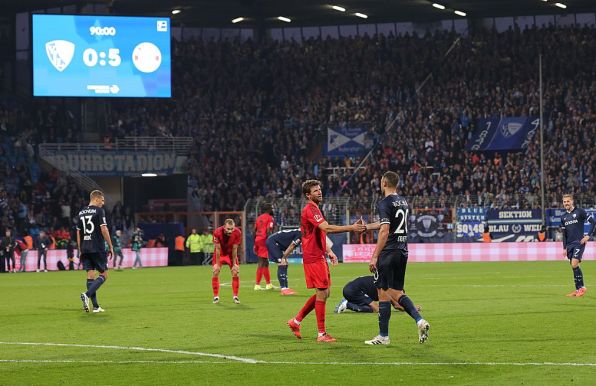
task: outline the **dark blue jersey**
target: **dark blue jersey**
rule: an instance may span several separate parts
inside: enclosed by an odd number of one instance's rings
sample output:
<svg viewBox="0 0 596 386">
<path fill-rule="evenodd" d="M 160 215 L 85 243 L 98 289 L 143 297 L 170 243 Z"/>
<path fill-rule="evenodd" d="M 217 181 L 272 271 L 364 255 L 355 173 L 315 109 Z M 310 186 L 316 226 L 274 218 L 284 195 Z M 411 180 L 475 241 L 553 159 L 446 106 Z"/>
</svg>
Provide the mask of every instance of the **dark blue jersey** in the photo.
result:
<svg viewBox="0 0 596 386">
<path fill-rule="evenodd" d="M 295 244 L 297 246 L 301 244 L 301 233 L 300 229 L 289 229 L 285 230 L 279 231 L 269 236 L 267 241 L 276 243 L 284 250 L 288 248 L 291 243 Z"/>
<path fill-rule="evenodd" d="M 374 281 L 374 276 L 361 276 L 348 283 L 344 288 L 344 292 L 346 288 L 353 293 L 356 292 L 360 292 L 366 295 L 374 301 L 378 301 L 378 292 L 375 286 Z"/>
<path fill-rule="evenodd" d="M 570 212 L 565 212 L 561 218 L 561 227 L 563 234 L 564 249 L 580 246 L 580 241 L 584 236 L 584 225 L 587 220 L 592 224 L 589 234 L 590 236 L 594 235 L 594 232 L 596 224 L 596 220 L 583 209 L 579 208 L 575 208 Z"/>
<path fill-rule="evenodd" d="M 380 221 L 380 224 L 389 224 L 389 235 L 384 250 L 402 250 L 407 251 L 407 225 L 409 214 L 409 207 L 406 199 L 396 194 L 392 194 L 382 199 L 378 204 L 378 209 Z"/>
<path fill-rule="evenodd" d="M 79 212 L 78 217 L 77 230 L 80 234 L 81 242 L 81 253 L 105 253 L 104 240 L 101 229 L 102 226 L 107 226 L 106 221 L 105 213 L 103 209 L 99 207 L 90 205 L 85 207 Z"/>
</svg>

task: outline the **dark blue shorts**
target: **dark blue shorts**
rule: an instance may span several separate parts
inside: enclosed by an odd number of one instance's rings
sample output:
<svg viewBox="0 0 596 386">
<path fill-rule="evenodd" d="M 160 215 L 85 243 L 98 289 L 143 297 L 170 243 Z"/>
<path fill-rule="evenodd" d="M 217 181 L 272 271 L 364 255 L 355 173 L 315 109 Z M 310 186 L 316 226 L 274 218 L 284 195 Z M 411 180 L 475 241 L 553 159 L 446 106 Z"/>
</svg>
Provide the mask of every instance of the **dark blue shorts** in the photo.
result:
<svg viewBox="0 0 596 386">
<path fill-rule="evenodd" d="M 575 246 L 567 248 L 567 257 L 570 261 L 572 259 L 576 259 L 580 261 L 582 260 L 583 253 L 585 249 L 585 244 L 577 246 Z"/>
<path fill-rule="evenodd" d="M 359 306 L 366 306 L 373 302 L 373 300 L 361 290 L 355 287 L 349 286 L 351 285 L 346 285 L 343 289 L 343 297 L 349 302 L 355 304 Z"/>
<path fill-rule="evenodd" d="M 270 262 L 278 264 L 281 262 L 281 259 L 285 250 L 277 243 L 273 241 L 268 239 L 266 242 L 266 244 L 268 252 L 268 257 Z"/>
<path fill-rule="evenodd" d="M 377 288 L 385 290 L 390 289 L 399 290 L 403 291 L 408 257 L 408 252 L 401 250 L 383 250 L 380 254 L 377 263 L 377 271 L 375 275 L 375 285 Z"/>
<path fill-rule="evenodd" d="M 87 271 L 96 270 L 101 273 L 102 273 L 108 270 L 107 258 L 107 254 L 103 253 L 82 253 L 81 260 L 83 265 L 83 269 Z"/>
</svg>

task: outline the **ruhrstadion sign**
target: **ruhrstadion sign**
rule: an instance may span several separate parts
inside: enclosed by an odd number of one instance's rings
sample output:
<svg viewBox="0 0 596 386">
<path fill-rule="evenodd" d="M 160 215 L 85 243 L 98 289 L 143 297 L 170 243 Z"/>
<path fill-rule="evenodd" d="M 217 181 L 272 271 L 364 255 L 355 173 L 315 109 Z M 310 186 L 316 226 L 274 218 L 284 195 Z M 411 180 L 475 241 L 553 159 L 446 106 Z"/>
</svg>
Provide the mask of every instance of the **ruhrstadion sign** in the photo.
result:
<svg viewBox="0 0 596 386">
<path fill-rule="evenodd" d="M 178 156 L 172 152 L 147 151 L 141 152 L 103 151 L 99 150 L 92 153 L 76 151 L 63 154 L 47 155 L 43 157 L 62 170 L 77 170 L 84 174 L 92 176 L 138 176 L 142 173 L 152 172 L 158 174 L 166 174 L 181 173 L 183 170 L 183 166 L 187 158 L 186 156 Z"/>
</svg>

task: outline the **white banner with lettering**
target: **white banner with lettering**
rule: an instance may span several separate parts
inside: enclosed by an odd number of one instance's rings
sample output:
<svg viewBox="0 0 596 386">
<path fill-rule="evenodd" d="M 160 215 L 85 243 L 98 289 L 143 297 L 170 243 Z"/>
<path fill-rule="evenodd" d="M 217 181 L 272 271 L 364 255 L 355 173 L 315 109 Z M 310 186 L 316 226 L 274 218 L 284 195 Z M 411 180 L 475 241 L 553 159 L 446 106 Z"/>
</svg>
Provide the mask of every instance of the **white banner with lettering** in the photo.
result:
<svg viewBox="0 0 596 386">
<path fill-rule="evenodd" d="M 417 243 L 408 245 L 409 251 L 408 262 L 478 262 L 511 261 L 524 261 L 564 260 L 562 242 L 520 242 L 518 243 Z M 375 244 L 343 244 L 343 263 L 368 263 L 374 251 Z M 583 255 L 583 260 L 591 260 L 596 259 L 596 250 L 595 245 L 588 245 Z"/>
</svg>

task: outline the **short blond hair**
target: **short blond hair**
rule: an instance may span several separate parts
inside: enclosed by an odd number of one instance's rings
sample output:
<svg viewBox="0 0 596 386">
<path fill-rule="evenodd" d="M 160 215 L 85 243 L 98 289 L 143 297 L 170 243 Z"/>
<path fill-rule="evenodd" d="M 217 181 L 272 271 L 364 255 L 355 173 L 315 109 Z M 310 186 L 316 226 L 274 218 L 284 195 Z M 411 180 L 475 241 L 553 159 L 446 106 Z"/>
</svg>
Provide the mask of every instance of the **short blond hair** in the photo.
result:
<svg viewBox="0 0 596 386">
<path fill-rule="evenodd" d="M 235 226 L 235 221 L 233 219 L 229 218 L 227 218 L 226 220 L 225 218 L 224 224 L 226 225 L 230 225 Z"/>
<path fill-rule="evenodd" d="M 90 194 L 90 200 L 94 200 L 96 198 L 104 197 L 104 193 L 99 190 L 93 190 Z"/>
<path fill-rule="evenodd" d="M 571 198 L 569 199 L 574 200 L 573 195 L 574 194 L 563 194 L 562 198 L 564 199 L 567 198 Z"/>
</svg>

